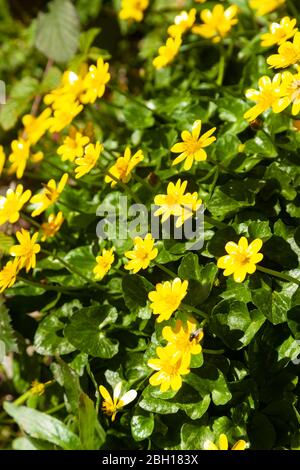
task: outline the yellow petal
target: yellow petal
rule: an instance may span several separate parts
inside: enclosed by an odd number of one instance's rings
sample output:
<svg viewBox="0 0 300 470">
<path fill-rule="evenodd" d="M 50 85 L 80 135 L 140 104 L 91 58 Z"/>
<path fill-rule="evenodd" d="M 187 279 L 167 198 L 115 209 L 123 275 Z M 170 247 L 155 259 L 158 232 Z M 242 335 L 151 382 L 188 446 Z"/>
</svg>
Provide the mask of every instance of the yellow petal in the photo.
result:
<svg viewBox="0 0 300 470">
<path fill-rule="evenodd" d="M 219 449 L 222 450 L 228 450 L 228 440 L 226 435 L 222 433 L 219 438 Z"/>
<path fill-rule="evenodd" d="M 99 390 L 101 395 L 104 399 L 106 401 L 112 404 L 113 402 L 111 397 L 108 391 L 104 386 L 100 385 Z"/>
<path fill-rule="evenodd" d="M 246 441 L 242 440 L 240 440 L 236 442 L 232 448 L 232 450 L 245 450 L 245 449 L 247 445 Z"/>
</svg>

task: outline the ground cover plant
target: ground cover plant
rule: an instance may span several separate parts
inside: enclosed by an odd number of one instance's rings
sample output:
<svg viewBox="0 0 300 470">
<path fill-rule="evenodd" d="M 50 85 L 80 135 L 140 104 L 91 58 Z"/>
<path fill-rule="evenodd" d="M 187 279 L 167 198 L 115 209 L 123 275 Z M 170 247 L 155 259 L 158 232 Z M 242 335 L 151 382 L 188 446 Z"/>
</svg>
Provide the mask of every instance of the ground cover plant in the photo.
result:
<svg viewBox="0 0 300 470">
<path fill-rule="evenodd" d="M 4 449 L 144 449 L 215 450 L 300 449 L 299 361 L 300 347 L 300 239 L 299 156 L 300 134 L 300 8 L 296 0 L 234 0 L 230 1 L 154 0 L 61 0 L 26 2 L 0 0 L 0 76 L 1 80 L 0 133 L 0 401 L 0 446 Z"/>
</svg>

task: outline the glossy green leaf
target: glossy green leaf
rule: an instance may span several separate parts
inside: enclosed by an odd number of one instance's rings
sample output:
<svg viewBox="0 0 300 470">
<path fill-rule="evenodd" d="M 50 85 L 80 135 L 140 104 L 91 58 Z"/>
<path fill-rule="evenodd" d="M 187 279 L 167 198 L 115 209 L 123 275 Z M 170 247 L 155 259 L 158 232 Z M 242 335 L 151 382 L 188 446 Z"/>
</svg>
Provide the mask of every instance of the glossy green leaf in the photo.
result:
<svg viewBox="0 0 300 470">
<path fill-rule="evenodd" d="M 67 0 L 53 0 L 49 5 L 49 13 L 40 13 L 37 20 L 37 26 L 35 44 L 38 49 L 49 58 L 57 62 L 66 62 L 72 58 L 76 52 L 79 44 L 79 23 L 77 13 L 75 8 L 71 1 Z"/>
<path fill-rule="evenodd" d="M 50 442 L 66 450 L 80 450 L 80 440 L 64 423 L 53 417 L 39 411 L 23 406 L 17 406 L 11 403 L 5 402 L 4 407 L 5 411 L 10 415 L 25 432 L 35 439 L 39 439 Z"/>
<path fill-rule="evenodd" d="M 74 347 L 85 353 L 89 354 L 95 357 L 106 358 L 110 358 L 117 354 L 118 350 L 118 341 L 107 336 L 107 327 L 114 323 L 118 316 L 115 308 L 107 305 L 89 307 L 80 309 L 72 318 L 69 324 L 65 328 L 64 333 L 66 337 Z"/>
</svg>

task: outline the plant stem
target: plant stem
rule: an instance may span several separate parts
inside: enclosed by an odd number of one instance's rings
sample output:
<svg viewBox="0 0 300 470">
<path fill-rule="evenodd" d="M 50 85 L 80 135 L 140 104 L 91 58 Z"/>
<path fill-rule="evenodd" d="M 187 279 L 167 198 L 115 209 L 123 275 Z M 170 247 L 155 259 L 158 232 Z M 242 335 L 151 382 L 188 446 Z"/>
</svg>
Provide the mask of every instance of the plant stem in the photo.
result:
<svg viewBox="0 0 300 470">
<path fill-rule="evenodd" d="M 220 44 L 220 56 L 218 74 L 216 84 L 220 87 L 222 86 L 224 77 L 225 67 L 225 50 L 222 44 Z"/>
<path fill-rule="evenodd" d="M 112 174 L 109 170 L 107 170 L 103 173 L 108 176 L 114 181 L 122 187 L 131 197 L 137 204 L 142 204 L 142 203 L 138 196 L 132 191 L 130 187 Z"/>
<path fill-rule="evenodd" d="M 207 200 L 209 201 L 211 199 L 212 195 L 213 192 L 219 176 L 219 173 L 218 168 L 216 168 L 216 172 L 214 176 L 213 180 L 210 187 L 208 198 Z"/>
<path fill-rule="evenodd" d="M 298 285 L 300 285 L 300 280 L 297 279 L 287 274 L 281 273 L 277 271 L 257 265 L 257 270 L 261 272 L 265 273 L 283 280 L 294 283 Z"/>
<path fill-rule="evenodd" d="M 87 374 L 88 374 L 95 388 L 96 404 L 96 410 L 97 414 L 98 414 L 100 406 L 100 395 L 97 382 L 92 371 L 90 367 L 90 363 L 88 362 L 87 361 L 86 368 Z"/>
<path fill-rule="evenodd" d="M 215 160 L 210 157 L 209 156 L 208 161 L 212 163 L 218 167 L 222 170 L 229 174 L 233 175 L 232 176 L 236 177 L 236 173 L 230 170 L 223 165 L 219 162 Z"/>
<path fill-rule="evenodd" d="M 147 182 L 148 181 L 144 179 L 137 174 L 135 173 L 134 172 L 133 177 L 134 179 L 142 185 L 143 185 L 143 187 L 152 192 L 153 192 L 153 187 Z"/>
<path fill-rule="evenodd" d="M 52 408 L 47 411 L 46 410 L 46 414 L 52 414 L 64 408 L 65 407 L 65 403 L 62 403 Z"/>
<path fill-rule="evenodd" d="M 218 350 L 206 349 L 204 348 L 202 349 L 203 353 L 215 355 L 220 355 L 224 353 L 225 351 L 222 349 Z"/>
<path fill-rule="evenodd" d="M 39 230 L 40 230 L 41 226 L 41 225 L 25 213 L 21 211 L 20 213 L 22 218 L 30 224 L 34 226 Z"/>
<path fill-rule="evenodd" d="M 293 0 L 287 0 L 287 4 L 288 8 L 291 12 L 293 16 L 297 19 L 299 19 L 299 14 L 293 2 Z"/>
<path fill-rule="evenodd" d="M 211 225 L 212 225 L 218 228 L 223 229 L 228 227 L 228 225 L 209 216 L 205 215 L 204 216 L 204 221 Z"/>
<path fill-rule="evenodd" d="M 210 318 L 209 317 L 209 315 L 201 310 L 193 306 L 191 306 L 182 302 L 181 305 L 183 307 L 187 310 L 189 310 L 194 313 L 206 319 Z"/>
<path fill-rule="evenodd" d="M 31 395 L 31 392 L 32 391 L 28 390 L 15 400 L 11 403 L 13 404 L 17 406 L 18 406 L 24 403 Z M 7 413 L 4 410 L 0 415 L 0 420 L 4 417 L 5 417 Z"/>
<path fill-rule="evenodd" d="M 83 274 L 72 265 L 71 265 L 58 255 L 56 253 L 52 253 L 44 249 L 40 251 L 48 256 L 51 256 L 59 261 L 67 270 L 73 274 L 77 275 L 87 282 L 89 284 L 90 284 L 96 288 L 101 290 L 105 290 L 106 289 L 95 282 L 94 282 L 86 276 Z"/>
<path fill-rule="evenodd" d="M 203 182 L 207 180 L 217 171 L 217 167 L 215 166 L 210 169 L 210 170 L 205 176 L 198 180 L 198 182 L 202 183 Z"/>
<path fill-rule="evenodd" d="M 163 265 L 154 262 L 155 266 L 156 266 L 167 274 L 171 277 L 174 278 L 178 277 L 178 275 L 168 268 Z"/>
<path fill-rule="evenodd" d="M 54 291 L 64 293 L 70 295 L 74 295 L 74 291 L 78 291 L 80 289 L 77 287 L 69 287 L 68 290 L 62 287 L 54 285 L 48 284 L 44 284 L 30 280 L 31 279 L 24 278 L 20 276 L 17 276 L 17 280 L 23 282 L 28 285 L 35 287 L 41 288 L 47 291 Z"/>
</svg>

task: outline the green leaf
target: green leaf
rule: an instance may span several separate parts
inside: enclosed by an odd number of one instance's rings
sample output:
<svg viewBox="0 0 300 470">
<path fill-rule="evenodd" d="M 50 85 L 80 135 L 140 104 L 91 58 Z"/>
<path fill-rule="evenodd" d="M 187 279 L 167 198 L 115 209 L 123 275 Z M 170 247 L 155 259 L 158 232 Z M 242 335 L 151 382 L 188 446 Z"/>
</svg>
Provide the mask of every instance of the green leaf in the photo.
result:
<svg viewBox="0 0 300 470">
<path fill-rule="evenodd" d="M 235 180 L 230 180 L 221 187 L 217 187 L 207 205 L 208 210 L 212 213 L 213 216 L 222 220 L 227 216 L 235 214 L 244 208 L 253 206 L 255 203 L 255 194 L 260 190 L 260 185 L 257 181 L 246 179 L 243 182 Z"/>
<path fill-rule="evenodd" d="M 196 305 L 202 303 L 209 297 L 218 269 L 215 263 L 209 263 L 204 266 L 200 266 L 198 256 L 194 253 L 187 253 L 182 260 L 178 270 L 178 274 L 181 278 L 189 281 L 188 293 L 186 299 L 187 304 Z"/>
<path fill-rule="evenodd" d="M 54 446 L 51 444 L 44 441 L 41 441 L 36 439 L 24 437 L 15 438 L 12 444 L 13 450 L 23 450 L 21 451 L 28 450 L 54 450 Z"/>
<path fill-rule="evenodd" d="M 10 95 L 5 105 L 0 107 L 0 124 L 2 128 L 6 131 L 12 129 L 15 125 L 19 117 L 26 112 L 31 101 L 35 95 L 37 91 L 38 87 L 38 81 L 31 77 L 23 77 L 13 86 L 10 92 Z"/>
<path fill-rule="evenodd" d="M 96 37 L 100 34 L 101 30 L 100 28 L 90 28 L 88 31 L 81 33 L 80 38 L 80 49 L 83 54 L 87 54 L 90 48 Z"/>
<path fill-rule="evenodd" d="M 215 145 L 215 151 L 217 159 L 222 162 L 223 165 L 227 166 L 235 155 L 239 154 L 239 146 L 241 143 L 237 136 L 232 134 L 225 134 L 218 138 Z"/>
<path fill-rule="evenodd" d="M 265 320 L 265 316 L 258 310 L 253 310 L 249 311 L 246 304 L 242 302 L 232 299 L 221 301 L 214 309 L 210 318 L 210 325 L 211 331 L 221 339 L 225 345 L 232 349 L 240 349 L 248 345 L 254 336 L 263 324 Z"/>
<path fill-rule="evenodd" d="M 108 338 L 105 331 L 105 327 L 115 323 L 118 315 L 116 309 L 108 305 L 103 305 L 84 308 L 80 310 L 73 316 L 69 325 L 67 325 L 64 331 L 66 337 L 72 345 L 82 352 L 89 354 L 95 357 L 110 358 L 117 354 L 119 348 L 119 344 L 117 340 Z"/>
<path fill-rule="evenodd" d="M 205 442 L 208 441 L 214 442 L 214 435 L 208 426 L 199 426 L 199 424 L 192 424 L 184 423 L 181 429 L 181 442 L 180 446 L 182 450 L 203 450 L 205 447 Z"/>
<path fill-rule="evenodd" d="M 72 250 L 63 258 L 67 263 L 76 268 L 79 272 L 92 280 L 94 280 L 93 269 L 96 265 L 96 260 L 94 255 L 93 255 L 91 246 L 82 246 L 84 247 L 79 247 Z"/>
<path fill-rule="evenodd" d="M 80 393 L 79 410 L 79 417 L 78 421 L 79 425 L 79 434 L 81 445 L 82 450 L 98 450 L 102 446 L 105 441 L 105 432 L 102 427 L 98 421 L 97 413 L 95 409 L 94 405 L 92 401 L 85 393 Z"/>
<path fill-rule="evenodd" d="M 64 305 L 59 309 L 49 314 L 41 321 L 35 334 L 34 341 L 35 348 L 38 353 L 43 355 L 68 354 L 76 349 L 62 333 L 65 326 L 65 321 L 71 318 L 75 311 L 79 309 L 82 306 L 78 300 L 73 301 Z"/>
<path fill-rule="evenodd" d="M 248 431 L 250 439 L 251 447 L 254 450 L 268 450 L 272 449 L 275 443 L 276 437 L 276 433 L 273 425 L 266 415 L 260 412 L 256 412 L 249 423 L 249 427 Z"/>
<path fill-rule="evenodd" d="M 258 131 L 256 135 L 253 139 L 246 141 L 245 146 L 244 152 L 248 155 L 257 154 L 267 157 L 271 157 L 275 158 L 278 154 L 277 150 L 269 136 L 262 131 Z"/>
<path fill-rule="evenodd" d="M 132 417 L 131 422 L 131 429 L 132 435 L 135 441 L 139 442 L 150 437 L 154 429 L 154 417 L 153 413 L 146 412 L 142 409 L 138 409 Z"/>
<path fill-rule="evenodd" d="M 171 390 L 164 393 L 160 392 L 160 389 L 149 385 L 143 392 L 142 399 L 139 403 L 139 406 L 144 410 L 159 414 L 174 414 L 181 410 L 185 412 L 191 419 L 199 419 L 208 409 L 210 402 L 210 395 L 206 393 L 202 394 L 185 384 L 183 386 L 177 393 Z"/>
<path fill-rule="evenodd" d="M 230 400 L 232 396 L 229 390 L 224 376 L 222 372 L 217 368 L 213 365 L 204 363 L 204 365 L 197 370 L 197 374 L 193 373 L 188 374 L 184 377 L 184 381 L 196 390 L 197 390 L 200 395 L 203 396 L 210 394 L 214 403 L 217 405 L 224 405 Z"/>
<path fill-rule="evenodd" d="M 125 303 L 129 310 L 137 312 L 146 307 L 148 296 L 146 287 L 147 283 L 146 279 L 141 276 L 132 274 L 128 274 L 123 276 L 122 281 L 122 287 L 124 298 Z M 152 285 L 148 285 L 149 288 Z"/>
<path fill-rule="evenodd" d="M 78 376 L 75 371 L 59 358 L 59 364 L 53 362 L 51 369 L 57 382 L 64 388 L 66 393 L 66 397 L 65 401 L 67 409 L 74 414 L 77 414 L 78 410 L 79 402 L 79 398 L 81 393 L 81 389 Z"/>
<path fill-rule="evenodd" d="M 248 227 L 249 237 L 254 239 L 256 238 L 267 239 L 271 237 L 272 235 L 271 229 L 270 229 L 268 221 L 253 221 L 249 222 Z"/>
<path fill-rule="evenodd" d="M 14 241 L 12 237 L 6 235 L 2 232 L 0 232 L 0 254 L 9 254 L 9 249 L 10 251 L 11 246 L 13 246 L 15 242 Z"/>
<path fill-rule="evenodd" d="M 146 108 L 141 102 L 141 106 L 136 102 L 129 102 L 124 106 L 123 112 L 125 121 L 128 128 L 132 130 L 149 128 L 153 126 L 154 122 L 153 114 L 151 110 Z"/>
<path fill-rule="evenodd" d="M 76 10 L 71 1 L 67 0 L 53 0 L 49 5 L 49 13 L 40 13 L 37 20 L 35 44 L 38 50 L 44 54 L 49 58 L 57 62 L 68 62 L 75 54 L 79 44 L 80 25 Z"/>
<path fill-rule="evenodd" d="M 287 314 L 290 309 L 292 305 L 292 298 L 297 289 L 297 285 L 293 283 L 284 283 L 281 290 L 276 290 L 272 291 L 270 287 L 266 283 L 262 281 L 262 285 L 260 288 L 252 290 L 252 301 L 257 308 L 262 312 L 269 321 L 275 325 L 282 323 L 287 321 Z"/>
<path fill-rule="evenodd" d="M 276 183 L 280 192 L 287 200 L 291 201 L 295 199 L 297 195 L 297 192 L 294 186 L 293 182 L 295 174 L 297 174 L 297 167 L 289 165 L 284 165 L 276 161 L 267 167 L 265 174 L 265 178 L 268 180 L 275 180 Z"/>
<path fill-rule="evenodd" d="M 248 122 L 243 118 L 244 113 L 248 110 L 248 106 L 246 102 L 239 98 L 235 98 L 231 96 L 230 97 L 226 97 L 218 99 L 218 109 L 219 115 L 222 120 L 233 124 L 226 130 L 232 134 L 237 134 L 241 132 L 248 127 Z"/>
<path fill-rule="evenodd" d="M 274 235 L 263 245 L 263 252 L 267 258 L 268 258 L 284 267 L 284 268 L 289 269 L 298 268 L 298 257 L 291 247 L 291 245 L 285 240 L 283 238 L 276 235 Z"/>
<path fill-rule="evenodd" d="M 9 315 L 8 310 L 5 306 L 2 299 L 0 297 L 0 348 L 2 342 L 1 356 L 8 354 L 10 352 L 17 352 L 18 350 L 15 334 L 13 329 L 11 325 L 11 320 Z M 0 360 L 1 363 L 1 357 Z"/>
<path fill-rule="evenodd" d="M 183 258 L 178 269 L 178 275 L 179 275 L 181 279 L 191 280 L 195 280 L 197 281 L 201 280 L 201 268 L 199 264 L 199 259 L 196 253 L 187 253 Z"/>
<path fill-rule="evenodd" d="M 11 403 L 5 402 L 4 407 L 5 410 L 27 434 L 36 439 L 44 440 L 52 443 L 66 450 L 80 450 L 80 440 L 73 432 L 69 430 L 67 426 L 57 419 L 39 411 L 23 406 L 17 406 Z"/>
</svg>

